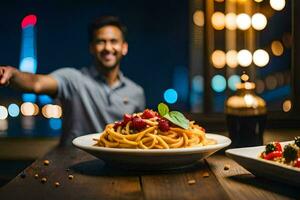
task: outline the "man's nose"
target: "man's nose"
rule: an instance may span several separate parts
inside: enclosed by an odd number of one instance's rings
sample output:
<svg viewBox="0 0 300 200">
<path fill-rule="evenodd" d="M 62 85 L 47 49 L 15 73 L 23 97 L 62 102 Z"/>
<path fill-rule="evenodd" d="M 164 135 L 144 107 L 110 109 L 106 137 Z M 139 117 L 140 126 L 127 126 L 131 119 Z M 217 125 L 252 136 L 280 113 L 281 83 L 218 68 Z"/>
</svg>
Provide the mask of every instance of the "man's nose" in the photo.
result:
<svg viewBox="0 0 300 200">
<path fill-rule="evenodd" d="M 108 43 L 105 43 L 105 50 L 109 51 L 113 50 L 112 44 L 110 42 L 106 42 Z"/>
</svg>

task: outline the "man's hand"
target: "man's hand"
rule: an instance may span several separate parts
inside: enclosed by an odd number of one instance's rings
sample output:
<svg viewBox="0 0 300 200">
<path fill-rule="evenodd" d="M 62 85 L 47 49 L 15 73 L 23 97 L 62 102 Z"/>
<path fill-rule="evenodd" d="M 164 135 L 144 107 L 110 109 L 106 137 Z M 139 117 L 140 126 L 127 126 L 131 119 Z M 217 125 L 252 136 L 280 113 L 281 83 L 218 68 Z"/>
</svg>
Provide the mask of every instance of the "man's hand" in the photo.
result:
<svg viewBox="0 0 300 200">
<path fill-rule="evenodd" d="M 9 85 L 10 87 L 21 90 L 23 92 L 27 92 L 41 94 L 47 94 L 51 96 L 55 96 L 57 92 L 58 88 L 58 84 L 56 80 L 49 75 L 34 74 L 25 72 L 22 72 L 15 68 L 10 66 L 0 66 L 0 87 L 7 86 Z"/>
<path fill-rule="evenodd" d="M 6 86 L 9 85 L 11 79 L 13 78 L 14 74 L 17 70 L 16 68 L 9 66 L 0 66 L 0 87 Z"/>
</svg>

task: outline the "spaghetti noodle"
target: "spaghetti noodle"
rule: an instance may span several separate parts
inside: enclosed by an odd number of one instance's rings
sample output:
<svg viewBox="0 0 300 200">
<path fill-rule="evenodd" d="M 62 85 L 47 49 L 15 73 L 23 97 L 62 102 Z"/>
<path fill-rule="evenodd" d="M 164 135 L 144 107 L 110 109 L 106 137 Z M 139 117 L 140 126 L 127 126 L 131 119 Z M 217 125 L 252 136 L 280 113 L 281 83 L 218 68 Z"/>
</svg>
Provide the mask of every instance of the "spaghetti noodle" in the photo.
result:
<svg viewBox="0 0 300 200">
<path fill-rule="evenodd" d="M 99 146 L 113 148 L 121 148 L 144 149 L 161 149 L 182 148 L 208 145 L 212 144 L 216 144 L 216 141 L 206 138 L 204 129 L 192 121 L 189 121 L 188 128 L 186 129 L 180 127 L 172 123 L 166 119 L 160 116 L 157 112 L 147 109 L 142 113 L 138 113 L 131 115 L 125 114 L 123 121 L 110 124 L 106 126 L 99 139 L 94 139 L 98 142 L 94 145 Z"/>
</svg>

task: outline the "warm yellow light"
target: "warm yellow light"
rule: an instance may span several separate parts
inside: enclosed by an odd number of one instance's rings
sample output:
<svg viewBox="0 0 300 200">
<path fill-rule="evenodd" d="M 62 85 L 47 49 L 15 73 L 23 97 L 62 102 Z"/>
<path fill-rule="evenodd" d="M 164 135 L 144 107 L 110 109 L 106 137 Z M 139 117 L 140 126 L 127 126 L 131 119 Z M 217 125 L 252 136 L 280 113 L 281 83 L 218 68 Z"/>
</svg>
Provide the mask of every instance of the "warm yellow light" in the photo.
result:
<svg viewBox="0 0 300 200">
<path fill-rule="evenodd" d="M 259 49 L 255 51 L 253 55 L 253 60 L 254 64 L 260 67 L 263 67 L 268 64 L 269 60 L 269 55 L 266 51 L 262 49 Z"/>
<path fill-rule="evenodd" d="M 270 0 L 270 5 L 273 9 L 278 11 L 282 10 L 285 6 L 286 3 L 285 0 Z"/>
<path fill-rule="evenodd" d="M 242 30 L 247 30 L 251 25 L 251 20 L 250 16 L 244 13 L 237 15 L 236 22 L 238 28 Z"/>
<path fill-rule="evenodd" d="M 215 0 L 216 2 L 220 2 L 220 3 L 225 1 L 223 0 Z"/>
<path fill-rule="evenodd" d="M 0 106 L 0 120 L 5 120 L 8 116 L 8 111 L 6 107 L 4 106 Z"/>
<path fill-rule="evenodd" d="M 273 54 L 276 56 L 281 56 L 283 53 L 284 49 L 282 43 L 279 41 L 273 41 L 271 45 L 271 49 Z"/>
<path fill-rule="evenodd" d="M 283 103 L 282 108 L 284 112 L 289 112 L 291 109 L 292 108 L 292 104 L 291 100 L 285 100 Z"/>
<path fill-rule="evenodd" d="M 42 113 L 44 117 L 49 118 L 60 118 L 62 115 L 62 109 L 59 105 L 55 105 L 49 104 L 47 105 L 45 105 L 42 109 Z"/>
<path fill-rule="evenodd" d="M 254 0 L 254 1 L 259 3 L 263 1 L 264 0 Z"/>
<path fill-rule="evenodd" d="M 193 21 L 195 25 L 202 27 L 204 26 L 204 20 L 205 22 L 204 18 L 204 14 L 203 11 L 199 10 L 198 10 L 194 12 L 193 17 Z"/>
<path fill-rule="evenodd" d="M 21 107 L 21 113 L 25 116 L 33 116 L 36 111 L 36 109 L 33 103 L 27 102 L 26 102 L 22 104 Z"/>
<path fill-rule="evenodd" d="M 237 55 L 237 59 L 240 66 L 241 65 L 242 67 L 246 67 L 249 66 L 252 62 L 252 56 L 251 52 L 245 49 L 241 50 L 240 50 Z"/>
<path fill-rule="evenodd" d="M 226 62 L 226 59 L 225 52 L 220 50 L 215 50 L 212 54 L 211 59 L 213 64 L 215 68 L 219 68 L 219 69 L 224 67 Z"/>
<path fill-rule="evenodd" d="M 225 23 L 225 15 L 221 12 L 215 12 L 212 16 L 211 20 L 212 22 L 213 27 L 217 30 L 221 30 L 224 29 Z"/>
<path fill-rule="evenodd" d="M 233 68 L 237 67 L 238 63 L 237 56 L 237 51 L 235 50 L 229 50 L 226 54 L 226 63 L 229 67 Z"/>
<path fill-rule="evenodd" d="M 231 30 L 235 30 L 237 26 L 236 23 L 236 14 L 234 13 L 228 13 L 227 15 L 226 13 L 225 20 L 225 25 L 227 29 Z"/>
<path fill-rule="evenodd" d="M 266 27 L 267 23 L 267 18 L 265 17 L 266 16 L 260 13 L 257 13 L 253 15 L 252 18 L 252 25 L 254 29 L 258 30 L 262 30 Z"/>
<path fill-rule="evenodd" d="M 37 104 L 33 104 L 34 108 L 34 113 L 33 114 L 34 116 L 38 115 L 39 111 L 39 108 Z"/>
</svg>

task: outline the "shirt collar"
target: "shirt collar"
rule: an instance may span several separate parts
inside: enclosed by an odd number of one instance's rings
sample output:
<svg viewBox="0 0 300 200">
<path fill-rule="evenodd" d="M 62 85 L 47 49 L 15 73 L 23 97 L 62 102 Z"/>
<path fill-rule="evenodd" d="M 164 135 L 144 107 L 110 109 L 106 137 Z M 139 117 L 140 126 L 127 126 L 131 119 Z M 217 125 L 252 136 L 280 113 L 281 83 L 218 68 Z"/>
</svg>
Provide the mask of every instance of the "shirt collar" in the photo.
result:
<svg viewBox="0 0 300 200">
<path fill-rule="evenodd" d="M 100 73 L 96 66 L 95 65 L 91 65 L 89 68 L 89 73 L 93 78 L 101 81 L 106 84 L 106 81 L 104 75 Z M 120 70 L 118 74 L 119 82 L 120 83 L 116 83 L 118 84 L 112 86 L 112 89 L 116 89 L 120 87 L 125 85 L 125 83 L 124 79 L 125 79 L 123 74 Z"/>
</svg>

